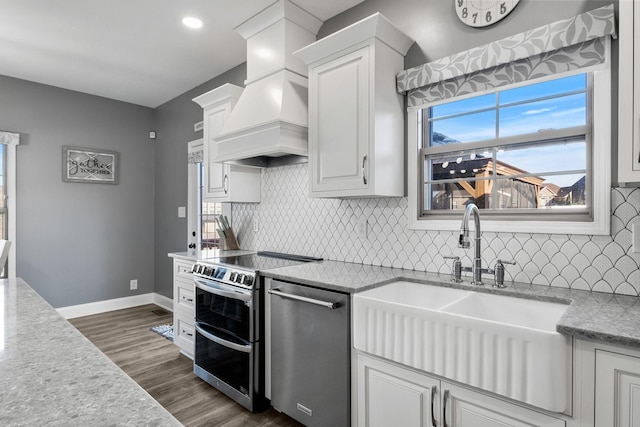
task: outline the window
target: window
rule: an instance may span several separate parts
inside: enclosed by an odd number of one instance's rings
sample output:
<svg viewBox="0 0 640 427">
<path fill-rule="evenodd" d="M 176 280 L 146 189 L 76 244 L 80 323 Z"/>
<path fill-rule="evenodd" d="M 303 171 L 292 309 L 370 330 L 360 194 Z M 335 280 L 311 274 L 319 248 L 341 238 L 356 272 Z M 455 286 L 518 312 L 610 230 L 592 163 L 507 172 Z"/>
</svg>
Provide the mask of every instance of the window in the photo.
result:
<svg viewBox="0 0 640 427">
<path fill-rule="evenodd" d="M 200 239 L 198 243 L 198 248 L 202 250 L 210 249 L 219 247 L 219 236 L 217 232 L 217 227 L 215 221 L 215 217 L 222 214 L 222 203 L 208 202 L 202 198 L 204 187 L 203 179 L 204 177 L 204 163 L 198 163 L 199 169 L 198 189 L 199 211 L 199 219 L 198 223 Z"/>
<path fill-rule="evenodd" d="M 223 212 L 223 203 L 218 203 L 206 201 L 203 197 L 204 183 L 204 165 L 202 161 L 203 148 L 202 138 L 188 143 L 188 152 L 189 156 L 188 165 L 188 191 L 187 222 L 188 234 L 187 241 L 189 250 L 205 250 L 219 247 L 219 238 L 214 219 L 216 215 L 225 213 L 228 217 L 230 212 Z"/>
<path fill-rule="evenodd" d="M 468 203 L 474 203 L 482 210 L 483 230 L 523 232 L 553 232 L 585 234 L 607 234 L 609 230 L 608 216 L 610 176 L 610 81 L 608 69 L 584 70 L 578 74 L 558 75 L 501 87 L 497 89 L 434 102 L 409 109 L 409 141 L 415 141 L 415 151 L 409 150 L 409 175 L 417 178 L 409 180 L 409 205 L 412 229 L 459 229 L 459 218 Z"/>
<path fill-rule="evenodd" d="M 591 102 L 591 74 L 580 74 L 447 102 L 420 110 L 419 133 L 423 142 L 420 154 L 424 160 L 421 164 L 424 186 L 421 215 L 426 216 L 465 209 L 467 204 L 474 203 L 482 210 L 488 213 L 540 215 L 540 219 L 549 219 L 554 214 L 573 214 L 573 218 L 589 217 L 591 204 L 586 160 L 591 157 L 591 117 L 587 112 Z"/>
</svg>

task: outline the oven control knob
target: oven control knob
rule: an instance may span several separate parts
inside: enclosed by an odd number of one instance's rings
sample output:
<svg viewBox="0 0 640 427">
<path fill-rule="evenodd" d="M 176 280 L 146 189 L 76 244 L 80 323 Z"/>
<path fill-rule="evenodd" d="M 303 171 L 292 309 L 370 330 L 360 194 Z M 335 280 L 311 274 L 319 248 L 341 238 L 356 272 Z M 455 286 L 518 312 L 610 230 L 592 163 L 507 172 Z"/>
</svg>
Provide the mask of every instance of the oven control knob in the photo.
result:
<svg viewBox="0 0 640 427">
<path fill-rule="evenodd" d="M 245 276 L 242 274 L 237 274 L 237 276 L 234 281 L 237 283 L 242 284 L 243 284 L 244 278 Z"/>
<path fill-rule="evenodd" d="M 229 280 L 232 282 L 236 282 L 238 274 L 239 273 L 233 272 L 231 272 L 229 276 Z"/>
<path fill-rule="evenodd" d="M 253 283 L 253 277 L 251 276 L 245 276 L 244 281 L 243 279 L 243 284 L 249 286 L 251 286 Z"/>
</svg>

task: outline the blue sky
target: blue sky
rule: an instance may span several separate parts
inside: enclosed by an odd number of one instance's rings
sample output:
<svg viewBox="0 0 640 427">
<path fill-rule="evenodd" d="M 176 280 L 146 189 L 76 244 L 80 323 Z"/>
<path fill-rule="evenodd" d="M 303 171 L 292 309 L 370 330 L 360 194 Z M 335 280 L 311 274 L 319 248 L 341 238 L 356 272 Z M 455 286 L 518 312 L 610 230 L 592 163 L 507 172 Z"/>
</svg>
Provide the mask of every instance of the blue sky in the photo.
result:
<svg viewBox="0 0 640 427">
<path fill-rule="evenodd" d="M 586 123 L 586 94 L 585 92 L 542 101 L 535 101 L 510 107 L 500 108 L 500 136 L 508 136 L 536 132 L 543 129 L 558 129 L 582 125 Z M 586 169 L 586 144 L 582 142 L 533 148 L 516 149 L 505 151 L 499 155 L 498 159 L 524 170 L 536 173 L 567 170 Z M 464 142 L 495 138 L 496 118 L 495 110 L 484 112 L 474 113 L 447 119 L 433 121 L 433 130 L 446 135 L 458 141 Z M 580 90 L 586 91 L 586 76 L 583 74 L 508 90 L 500 93 L 500 104 L 502 105 Z M 479 109 L 495 107 L 496 98 L 493 93 L 433 107 L 432 112 L 434 118 L 475 111 Z M 548 177 L 548 181 L 560 186 L 569 186 L 579 179 L 582 175 Z"/>
</svg>

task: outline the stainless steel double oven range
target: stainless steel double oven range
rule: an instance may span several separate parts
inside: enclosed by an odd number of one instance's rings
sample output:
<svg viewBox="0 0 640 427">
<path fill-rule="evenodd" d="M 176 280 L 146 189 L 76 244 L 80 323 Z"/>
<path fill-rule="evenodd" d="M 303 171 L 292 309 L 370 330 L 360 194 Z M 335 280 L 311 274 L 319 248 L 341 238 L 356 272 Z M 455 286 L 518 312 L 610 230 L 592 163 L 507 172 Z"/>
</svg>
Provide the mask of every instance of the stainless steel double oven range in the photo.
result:
<svg viewBox="0 0 640 427">
<path fill-rule="evenodd" d="M 268 404 L 265 398 L 264 371 L 264 297 L 261 279 L 258 273 L 263 270 L 283 267 L 319 259 L 269 252 L 259 252 L 254 254 L 211 259 L 197 262 L 193 267 L 196 294 L 195 321 L 196 338 L 195 343 L 194 373 L 207 382 L 249 410 L 257 412 L 267 408 Z"/>
</svg>

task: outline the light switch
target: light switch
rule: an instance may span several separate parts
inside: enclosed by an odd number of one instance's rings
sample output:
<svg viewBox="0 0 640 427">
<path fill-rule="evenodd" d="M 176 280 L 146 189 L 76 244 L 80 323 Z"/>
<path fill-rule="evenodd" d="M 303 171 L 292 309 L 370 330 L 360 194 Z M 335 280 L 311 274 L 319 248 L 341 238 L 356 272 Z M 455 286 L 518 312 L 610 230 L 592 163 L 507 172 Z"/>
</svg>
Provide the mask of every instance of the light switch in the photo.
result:
<svg viewBox="0 0 640 427">
<path fill-rule="evenodd" d="M 178 218 L 185 218 L 186 216 L 186 207 L 182 206 L 180 207 L 178 207 Z"/>
<path fill-rule="evenodd" d="M 636 223 L 632 225 L 632 252 L 635 253 L 639 253 L 640 251 L 640 223 Z"/>
</svg>

